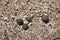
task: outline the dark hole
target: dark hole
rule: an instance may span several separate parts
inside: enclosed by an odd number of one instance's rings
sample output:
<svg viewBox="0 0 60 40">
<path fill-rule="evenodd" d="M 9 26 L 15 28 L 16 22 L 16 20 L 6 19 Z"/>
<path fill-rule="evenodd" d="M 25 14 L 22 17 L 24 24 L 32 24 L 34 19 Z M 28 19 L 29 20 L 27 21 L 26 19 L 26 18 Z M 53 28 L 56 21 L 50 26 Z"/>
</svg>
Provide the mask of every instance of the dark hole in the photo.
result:
<svg viewBox="0 0 60 40">
<path fill-rule="evenodd" d="M 49 17 L 45 15 L 42 16 L 42 20 L 44 23 L 48 23 L 49 21 Z"/>
<path fill-rule="evenodd" d="M 28 25 L 29 24 L 25 24 L 21 27 L 25 30 L 27 30 L 29 28 Z"/>
<path fill-rule="evenodd" d="M 21 19 L 16 19 L 17 24 L 19 25 L 23 25 L 23 20 Z"/>
</svg>

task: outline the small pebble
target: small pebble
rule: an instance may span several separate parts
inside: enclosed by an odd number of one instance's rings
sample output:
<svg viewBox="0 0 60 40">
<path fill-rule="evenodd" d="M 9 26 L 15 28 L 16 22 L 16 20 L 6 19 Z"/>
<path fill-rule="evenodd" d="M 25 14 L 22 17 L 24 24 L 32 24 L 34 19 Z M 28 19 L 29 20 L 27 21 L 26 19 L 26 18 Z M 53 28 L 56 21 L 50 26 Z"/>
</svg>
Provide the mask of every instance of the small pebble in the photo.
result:
<svg viewBox="0 0 60 40">
<path fill-rule="evenodd" d="M 22 28 L 25 30 L 27 30 L 29 28 L 28 25 L 29 24 L 23 24 Z"/>
<path fill-rule="evenodd" d="M 42 20 L 44 23 L 48 23 L 49 21 L 49 17 L 46 15 L 42 15 Z"/>
<path fill-rule="evenodd" d="M 23 20 L 21 19 L 16 19 L 17 24 L 19 25 L 23 25 Z"/>
</svg>

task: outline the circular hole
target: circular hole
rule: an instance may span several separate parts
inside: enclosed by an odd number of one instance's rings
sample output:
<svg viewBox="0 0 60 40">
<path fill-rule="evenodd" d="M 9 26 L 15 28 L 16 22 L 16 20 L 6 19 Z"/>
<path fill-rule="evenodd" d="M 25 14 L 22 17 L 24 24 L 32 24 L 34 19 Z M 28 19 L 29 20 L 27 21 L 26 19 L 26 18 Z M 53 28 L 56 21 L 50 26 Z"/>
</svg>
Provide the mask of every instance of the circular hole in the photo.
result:
<svg viewBox="0 0 60 40">
<path fill-rule="evenodd" d="M 48 23 L 49 21 L 49 17 L 45 15 L 42 16 L 42 20 L 44 23 Z"/>
<path fill-rule="evenodd" d="M 25 24 L 21 27 L 25 30 L 27 30 L 29 28 L 28 25 L 29 24 Z"/>
<path fill-rule="evenodd" d="M 19 25 L 23 25 L 23 20 L 21 19 L 16 19 L 17 24 Z"/>
</svg>

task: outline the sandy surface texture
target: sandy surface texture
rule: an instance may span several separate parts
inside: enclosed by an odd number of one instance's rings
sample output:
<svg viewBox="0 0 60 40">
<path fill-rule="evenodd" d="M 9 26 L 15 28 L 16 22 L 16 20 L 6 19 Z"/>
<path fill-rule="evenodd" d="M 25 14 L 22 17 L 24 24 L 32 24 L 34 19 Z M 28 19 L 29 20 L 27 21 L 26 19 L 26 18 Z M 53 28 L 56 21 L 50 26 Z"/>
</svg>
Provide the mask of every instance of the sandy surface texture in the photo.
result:
<svg viewBox="0 0 60 40">
<path fill-rule="evenodd" d="M 60 0 L 0 0 L 0 40 L 60 40 Z M 21 20 L 20 22 L 18 21 L 19 22 L 18 24 L 16 20 L 18 19 L 22 19 L 23 21 L 22 22 L 24 23 L 21 23 Z M 45 15 L 48 17 L 46 18 L 46 17 L 42 20 L 42 17 Z M 46 21 L 45 23 L 43 20 L 45 19 L 46 20 L 47 19 L 48 18 L 47 23 Z M 26 18 L 27 17 L 29 18 Z"/>
</svg>

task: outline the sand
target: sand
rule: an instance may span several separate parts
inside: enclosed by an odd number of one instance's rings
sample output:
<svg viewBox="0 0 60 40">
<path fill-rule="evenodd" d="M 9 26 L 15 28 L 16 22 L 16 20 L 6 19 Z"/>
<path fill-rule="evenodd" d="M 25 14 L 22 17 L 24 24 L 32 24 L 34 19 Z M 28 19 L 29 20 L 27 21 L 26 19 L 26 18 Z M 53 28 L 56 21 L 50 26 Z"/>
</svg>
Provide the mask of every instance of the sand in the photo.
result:
<svg viewBox="0 0 60 40">
<path fill-rule="evenodd" d="M 60 40 L 60 0 L 0 0 L 0 40 Z M 20 26 L 16 23 L 16 19 L 24 19 L 22 20 L 26 21 L 25 18 L 27 16 L 33 16 L 34 14 L 33 20 L 32 18 L 32 22 L 30 22 L 29 27 L 29 29 L 27 30 L 23 30 L 22 25 Z M 49 16 L 49 23 L 47 23 L 47 24 L 42 21 L 41 18 L 41 16 L 44 14 Z"/>
</svg>

